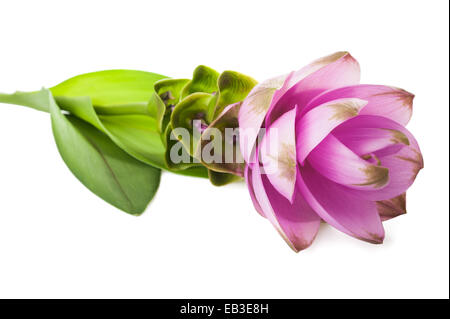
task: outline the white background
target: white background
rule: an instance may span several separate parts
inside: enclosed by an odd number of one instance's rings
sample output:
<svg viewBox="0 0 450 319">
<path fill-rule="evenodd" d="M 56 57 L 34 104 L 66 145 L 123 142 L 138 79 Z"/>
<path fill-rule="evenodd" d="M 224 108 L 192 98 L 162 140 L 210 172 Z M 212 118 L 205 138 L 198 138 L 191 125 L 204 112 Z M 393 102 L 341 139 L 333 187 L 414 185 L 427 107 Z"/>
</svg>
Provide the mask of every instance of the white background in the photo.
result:
<svg viewBox="0 0 450 319">
<path fill-rule="evenodd" d="M 408 193 L 408 214 L 385 223 L 386 235 L 385 245 L 371 245 L 346 236 L 328 226 L 323 226 L 313 246 L 297 255 L 289 249 L 270 224 L 255 212 L 244 183 L 216 189 L 205 180 L 164 174 L 159 192 L 143 216 L 133 217 L 119 211 L 92 194 L 72 176 L 61 159 L 54 144 L 48 115 L 23 107 L 1 104 L 0 110 L 0 297 L 65 297 L 233 298 L 400 297 L 449 297 L 449 177 L 448 1 L 279 1 L 129 1 L 1 1 L 0 6 L 0 91 L 31 90 L 48 87 L 77 74 L 104 69 L 125 68 L 151 71 L 174 77 L 189 77 L 197 64 L 205 64 L 219 70 L 234 69 L 261 80 L 299 68 L 314 59 L 341 50 L 348 50 L 362 65 L 362 82 L 399 86 L 416 94 L 413 119 L 408 127 L 417 137 L 424 155 L 425 167 Z"/>
</svg>

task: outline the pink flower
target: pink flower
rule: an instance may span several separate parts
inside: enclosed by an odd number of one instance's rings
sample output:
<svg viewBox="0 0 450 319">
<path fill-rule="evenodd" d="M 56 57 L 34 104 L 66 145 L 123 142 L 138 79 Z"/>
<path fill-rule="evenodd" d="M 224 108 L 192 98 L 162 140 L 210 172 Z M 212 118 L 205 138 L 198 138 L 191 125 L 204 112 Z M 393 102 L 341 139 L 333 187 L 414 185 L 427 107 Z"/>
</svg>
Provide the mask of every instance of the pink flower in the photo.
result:
<svg viewBox="0 0 450 319">
<path fill-rule="evenodd" d="M 295 252 L 307 248 L 315 238 L 322 220 L 346 234 L 371 243 L 382 243 L 384 238 L 383 220 L 405 213 L 405 193 L 424 164 L 418 143 L 405 127 L 411 117 L 413 95 L 401 89 L 385 86 L 359 84 L 360 70 L 358 62 L 347 52 L 339 52 L 318 60 L 298 71 L 263 82 L 255 87 L 243 103 L 239 113 L 240 139 L 241 151 L 246 162 L 245 177 L 256 210 L 270 221 Z M 263 126 L 266 130 L 262 139 L 257 141 L 258 132 Z"/>
</svg>

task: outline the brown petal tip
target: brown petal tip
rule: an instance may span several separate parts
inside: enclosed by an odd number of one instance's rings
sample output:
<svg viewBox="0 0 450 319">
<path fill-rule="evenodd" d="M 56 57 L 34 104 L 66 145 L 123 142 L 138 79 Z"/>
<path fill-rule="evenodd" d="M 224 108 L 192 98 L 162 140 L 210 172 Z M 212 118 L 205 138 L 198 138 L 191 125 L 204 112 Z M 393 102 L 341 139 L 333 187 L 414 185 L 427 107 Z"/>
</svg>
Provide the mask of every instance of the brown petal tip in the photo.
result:
<svg viewBox="0 0 450 319">
<path fill-rule="evenodd" d="M 371 185 L 375 188 L 379 188 L 387 184 L 389 180 L 389 171 L 387 168 L 373 165 L 370 165 L 363 169 L 362 169 L 365 174 L 367 178 L 365 183 L 357 184 L 355 185 L 360 186 L 367 186 Z"/>
<path fill-rule="evenodd" d="M 406 193 L 402 194 L 389 200 L 377 201 L 376 203 L 378 212 L 383 220 L 387 220 L 407 213 L 406 206 Z"/>
<path fill-rule="evenodd" d="M 367 233 L 368 237 L 359 237 L 361 236 L 356 237 L 356 238 L 369 243 L 374 244 L 383 244 L 384 240 L 384 236 L 381 236 L 374 233 L 369 233 L 369 232 Z"/>
<path fill-rule="evenodd" d="M 392 135 L 392 137 L 391 141 L 394 143 L 399 144 L 410 145 L 410 143 L 408 137 L 402 132 L 397 130 L 387 129 Z"/>
</svg>

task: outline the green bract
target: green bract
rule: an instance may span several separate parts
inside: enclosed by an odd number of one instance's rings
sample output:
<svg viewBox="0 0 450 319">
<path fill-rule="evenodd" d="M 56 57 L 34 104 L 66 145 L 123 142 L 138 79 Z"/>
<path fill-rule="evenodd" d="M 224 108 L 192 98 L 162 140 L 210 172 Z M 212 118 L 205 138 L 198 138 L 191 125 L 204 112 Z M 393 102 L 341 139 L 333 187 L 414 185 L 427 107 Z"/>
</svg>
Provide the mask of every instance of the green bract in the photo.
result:
<svg viewBox="0 0 450 319">
<path fill-rule="evenodd" d="M 257 82 L 251 78 L 236 72 L 226 71 L 221 74 L 205 66 L 195 68 L 192 79 L 170 79 L 164 76 L 148 72 L 128 70 L 109 70 L 78 75 L 51 88 L 33 92 L 17 92 L 13 94 L 0 94 L 0 102 L 27 106 L 50 114 L 54 136 L 59 152 L 72 173 L 91 191 L 109 203 L 126 212 L 135 215 L 142 214 L 159 187 L 161 169 L 184 175 L 209 178 L 214 185 L 223 185 L 240 179 L 243 174 L 242 165 L 238 163 L 205 163 L 201 157 L 203 149 L 209 145 L 201 138 L 213 129 L 223 132 L 226 127 L 237 128 L 237 115 L 241 102 Z M 173 164 L 170 151 L 185 153 L 190 160 Z M 184 140 L 176 133 L 181 127 L 189 132 L 189 140 Z M 201 122 L 201 128 L 193 125 L 195 119 Z M 235 149 L 239 153 L 235 145 L 227 145 Z"/>
<path fill-rule="evenodd" d="M 166 128 L 164 136 L 167 145 L 166 152 L 167 165 L 173 169 L 184 169 L 202 164 L 209 168 L 208 176 L 214 185 L 224 185 L 237 180 L 243 175 L 243 163 L 227 163 L 223 160 L 219 163 L 205 163 L 201 157 L 202 152 L 209 142 L 204 139 L 205 133 L 209 133 L 212 128 L 216 128 L 225 136 L 224 128 L 238 128 L 237 116 L 240 104 L 230 110 L 224 110 L 227 106 L 240 102 L 245 98 L 257 82 L 252 78 L 234 71 L 226 71 L 221 74 L 205 66 L 198 66 L 194 72 L 193 79 L 189 82 L 178 93 L 173 87 L 169 90 L 163 91 L 164 96 L 171 96 L 176 97 L 181 96 L 181 100 L 176 104 L 177 98 L 172 100 L 170 109 L 166 109 L 166 114 L 171 112 L 170 120 Z M 180 138 L 180 140 L 185 149 L 179 152 L 186 151 L 191 157 L 191 163 L 175 163 L 171 162 L 169 153 L 178 136 L 171 135 L 173 128 L 184 128 L 190 133 L 188 142 Z M 200 121 L 207 129 L 201 130 L 193 125 L 194 120 Z M 236 154 L 240 151 L 236 145 L 232 145 Z M 225 149 L 224 143 L 221 149 Z M 163 80 L 158 83 L 168 80 Z"/>
</svg>

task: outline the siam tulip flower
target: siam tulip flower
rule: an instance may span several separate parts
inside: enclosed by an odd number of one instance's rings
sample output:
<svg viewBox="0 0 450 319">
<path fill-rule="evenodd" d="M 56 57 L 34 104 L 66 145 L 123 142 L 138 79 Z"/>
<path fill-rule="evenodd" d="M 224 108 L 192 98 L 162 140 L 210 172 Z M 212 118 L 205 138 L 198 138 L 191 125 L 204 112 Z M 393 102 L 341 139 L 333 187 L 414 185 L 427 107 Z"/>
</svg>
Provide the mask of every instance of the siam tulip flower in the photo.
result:
<svg viewBox="0 0 450 319">
<path fill-rule="evenodd" d="M 403 90 L 388 86 L 359 84 L 360 70 L 358 62 L 347 52 L 339 52 L 314 62 L 298 71 L 263 82 L 254 87 L 239 109 L 240 145 L 245 162 L 245 176 L 247 185 L 256 210 L 270 221 L 293 250 L 300 251 L 311 245 L 322 221 L 353 237 L 372 243 L 382 243 L 385 235 L 382 222 L 405 212 L 405 192 L 410 187 L 423 164 L 422 156 L 416 140 L 405 127 L 412 114 L 413 95 Z M 265 128 L 264 136 L 258 140 L 260 128 Z"/>
<path fill-rule="evenodd" d="M 413 95 L 401 89 L 377 85 L 359 85 L 359 64 L 347 52 L 339 52 L 314 62 L 302 69 L 258 84 L 253 78 L 235 71 L 218 72 L 206 66 L 197 66 L 191 79 L 175 79 L 154 73 L 129 70 L 110 70 L 78 75 L 49 89 L 0 95 L 0 102 L 24 105 L 50 114 L 55 140 L 62 157 L 74 175 L 92 191 L 109 203 L 130 214 L 140 215 L 157 192 L 162 169 L 184 175 L 209 178 L 213 185 L 220 186 L 245 178 L 256 210 L 273 224 L 289 245 L 297 252 L 312 244 L 322 220 L 357 239 L 380 244 L 384 238 L 383 221 L 405 213 L 406 192 L 423 166 L 422 156 L 416 140 L 405 128 L 411 116 Z"/>
</svg>

